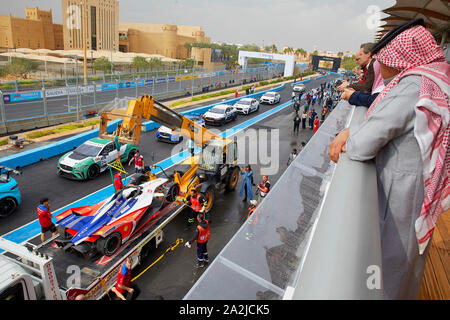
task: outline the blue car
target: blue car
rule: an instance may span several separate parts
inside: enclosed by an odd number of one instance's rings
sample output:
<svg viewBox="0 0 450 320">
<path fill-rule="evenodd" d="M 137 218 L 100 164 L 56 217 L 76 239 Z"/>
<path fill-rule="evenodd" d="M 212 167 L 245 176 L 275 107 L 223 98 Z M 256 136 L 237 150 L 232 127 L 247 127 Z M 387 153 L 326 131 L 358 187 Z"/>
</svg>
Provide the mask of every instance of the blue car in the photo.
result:
<svg viewBox="0 0 450 320">
<path fill-rule="evenodd" d="M 0 218 L 4 218 L 12 214 L 21 203 L 21 196 L 18 184 L 14 179 L 10 177 L 11 173 L 18 175 L 21 173 L 16 170 L 6 167 L 0 165 Z"/>
<path fill-rule="evenodd" d="M 158 140 L 159 141 L 176 144 L 182 141 L 183 141 L 183 137 L 179 131 L 174 131 L 164 126 L 162 126 L 156 131 L 156 136 Z M 205 121 L 201 115 L 197 114 L 194 114 L 190 115 L 186 115 L 186 119 L 187 118 L 199 124 L 204 127 L 205 127 Z"/>
</svg>

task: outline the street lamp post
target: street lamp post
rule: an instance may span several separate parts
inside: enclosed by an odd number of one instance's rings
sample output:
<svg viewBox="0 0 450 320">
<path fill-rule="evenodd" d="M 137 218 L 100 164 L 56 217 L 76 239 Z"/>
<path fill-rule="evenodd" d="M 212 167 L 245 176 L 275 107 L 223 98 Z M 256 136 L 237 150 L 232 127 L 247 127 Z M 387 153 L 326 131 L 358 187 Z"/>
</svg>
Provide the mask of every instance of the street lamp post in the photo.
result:
<svg viewBox="0 0 450 320">
<path fill-rule="evenodd" d="M 192 73 L 192 89 L 191 87 L 192 94 L 192 98 L 194 95 L 194 76 L 195 68 L 196 60 L 194 55 L 194 59 Z"/>
</svg>

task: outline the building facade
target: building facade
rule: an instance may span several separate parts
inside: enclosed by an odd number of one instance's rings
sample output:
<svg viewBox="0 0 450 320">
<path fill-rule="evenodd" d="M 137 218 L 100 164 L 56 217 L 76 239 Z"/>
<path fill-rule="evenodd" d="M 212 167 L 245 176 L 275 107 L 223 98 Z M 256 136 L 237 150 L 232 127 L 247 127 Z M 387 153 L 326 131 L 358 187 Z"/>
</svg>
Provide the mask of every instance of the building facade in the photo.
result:
<svg viewBox="0 0 450 320">
<path fill-rule="evenodd" d="M 152 54 L 158 54 L 169 58 L 178 59 L 185 59 L 190 58 L 195 59 L 197 66 L 211 66 L 211 48 L 186 48 L 185 43 L 202 43 L 209 44 L 211 40 L 205 36 L 205 33 L 200 26 L 187 26 L 164 24 L 123 23 L 119 23 L 119 37 L 120 51 L 124 52 L 128 52 Z"/>
<path fill-rule="evenodd" d="M 63 39 L 63 26 L 59 24 L 53 24 L 52 10 L 42 10 L 37 7 L 35 8 L 25 8 L 26 18 L 13 17 L 12 15 L 0 15 L 0 47 L 7 48 L 20 48 L 41 49 L 60 50 L 64 48 Z"/>
<path fill-rule="evenodd" d="M 77 49 L 81 51 L 84 47 L 83 29 L 87 24 L 87 34 L 86 45 L 88 50 L 108 50 L 119 51 L 119 2 L 116 0 L 62 0 L 63 31 L 64 45 L 65 50 Z"/>
</svg>

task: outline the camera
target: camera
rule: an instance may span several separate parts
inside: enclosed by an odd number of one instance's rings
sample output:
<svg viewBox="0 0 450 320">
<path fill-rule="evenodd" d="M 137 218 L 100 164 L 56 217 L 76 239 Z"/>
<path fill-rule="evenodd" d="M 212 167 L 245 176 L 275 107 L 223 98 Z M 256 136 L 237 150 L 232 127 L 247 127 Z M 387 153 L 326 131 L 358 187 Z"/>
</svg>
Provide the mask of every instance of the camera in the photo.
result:
<svg viewBox="0 0 450 320">
<path fill-rule="evenodd" d="M 335 87 L 339 87 L 342 83 L 342 80 L 337 80 L 334 84 Z"/>
</svg>

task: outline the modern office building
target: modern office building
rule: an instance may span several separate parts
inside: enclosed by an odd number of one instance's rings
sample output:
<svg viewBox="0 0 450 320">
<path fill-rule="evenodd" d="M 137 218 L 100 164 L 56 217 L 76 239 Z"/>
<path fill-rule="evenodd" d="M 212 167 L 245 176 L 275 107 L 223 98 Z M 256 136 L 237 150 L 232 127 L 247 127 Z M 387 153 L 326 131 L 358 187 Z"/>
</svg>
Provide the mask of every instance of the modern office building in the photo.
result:
<svg viewBox="0 0 450 320">
<path fill-rule="evenodd" d="M 119 51 L 119 2 L 116 0 L 62 0 L 63 31 L 64 31 L 64 50 L 80 49 L 84 49 L 83 36 L 83 29 L 86 24 L 87 35 L 86 44 L 88 50 L 108 50 Z"/>
</svg>

